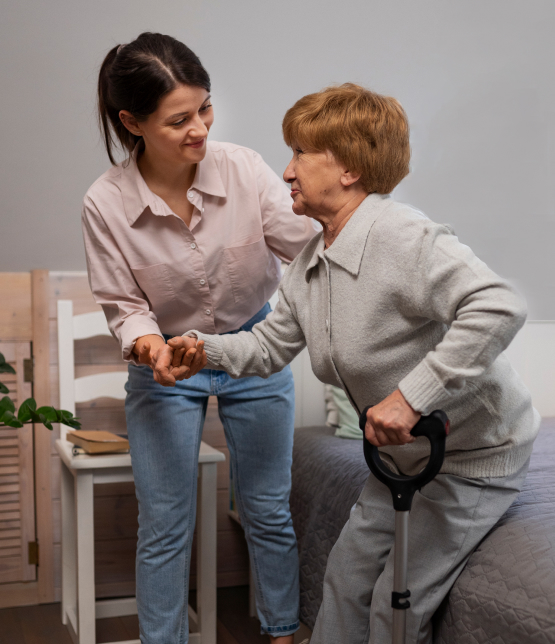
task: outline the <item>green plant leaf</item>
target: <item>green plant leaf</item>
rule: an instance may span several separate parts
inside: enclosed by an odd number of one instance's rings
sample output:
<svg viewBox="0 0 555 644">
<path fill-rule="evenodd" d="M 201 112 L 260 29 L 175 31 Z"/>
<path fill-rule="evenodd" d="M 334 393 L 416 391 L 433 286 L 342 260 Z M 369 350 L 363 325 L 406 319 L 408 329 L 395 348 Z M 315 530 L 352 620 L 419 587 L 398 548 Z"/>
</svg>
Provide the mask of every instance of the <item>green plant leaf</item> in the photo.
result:
<svg viewBox="0 0 555 644">
<path fill-rule="evenodd" d="M 43 406 L 36 410 L 36 412 L 44 416 L 48 422 L 59 422 L 58 417 L 58 413 L 56 409 L 50 406 Z"/>
<path fill-rule="evenodd" d="M 0 382 L 0 393 L 3 393 L 8 394 L 9 392 L 9 390 L 4 383 Z"/>
<path fill-rule="evenodd" d="M 5 411 L 0 417 L 0 423 L 4 423 L 6 425 L 14 428 L 18 428 L 23 427 L 23 423 L 18 420 L 11 411 Z"/>
<path fill-rule="evenodd" d="M 8 396 L 4 396 L 0 401 L 0 415 L 1 415 L 6 411 L 15 412 L 15 406 L 12 400 Z"/>
<path fill-rule="evenodd" d="M 27 422 L 31 419 L 30 410 L 36 410 L 36 402 L 33 398 L 29 398 L 24 401 L 21 405 L 19 409 L 17 417 L 23 423 Z"/>
<path fill-rule="evenodd" d="M 16 373 L 14 369 L 6 361 L 4 356 L 1 352 L 0 355 L 0 373 L 7 373 L 14 374 Z"/>
<path fill-rule="evenodd" d="M 71 427 L 75 429 L 81 429 L 81 424 L 76 417 L 74 417 L 72 413 L 66 410 L 57 410 L 57 421 L 61 423 Z"/>
<path fill-rule="evenodd" d="M 57 410 L 53 407 L 49 406 L 44 406 L 37 409 L 37 404 L 34 398 L 27 399 L 21 404 L 16 418 L 15 413 L 15 406 L 12 400 L 8 396 L 4 396 L 0 401 L 0 425 L 4 425 L 16 428 L 22 427 L 26 423 L 33 422 L 31 423 L 42 424 L 50 430 L 54 429 L 51 423 L 56 422 L 62 423 L 74 429 L 81 429 L 81 424 L 78 419 L 72 413 L 66 410 Z M 5 393 L 1 389 L 0 393 Z"/>
</svg>

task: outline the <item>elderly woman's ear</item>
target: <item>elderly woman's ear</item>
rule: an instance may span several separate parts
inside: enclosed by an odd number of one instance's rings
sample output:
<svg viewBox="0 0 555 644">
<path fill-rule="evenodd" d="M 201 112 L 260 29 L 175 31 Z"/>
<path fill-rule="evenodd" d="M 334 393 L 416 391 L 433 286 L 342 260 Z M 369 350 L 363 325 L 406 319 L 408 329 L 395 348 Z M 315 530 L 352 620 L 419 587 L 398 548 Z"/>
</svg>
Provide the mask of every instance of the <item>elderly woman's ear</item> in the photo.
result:
<svg viewBox="0 0 555 644">
<path fill-rule="evenodd" d="M 352 172 L 346 169 L 342 174 L 340 179 L 341 183 L 344 187 L 348 187 L 358 182 L 362 173 Z M 363 184 L 359 184 L 360 188 L 364 190 Z"/>
</svg>

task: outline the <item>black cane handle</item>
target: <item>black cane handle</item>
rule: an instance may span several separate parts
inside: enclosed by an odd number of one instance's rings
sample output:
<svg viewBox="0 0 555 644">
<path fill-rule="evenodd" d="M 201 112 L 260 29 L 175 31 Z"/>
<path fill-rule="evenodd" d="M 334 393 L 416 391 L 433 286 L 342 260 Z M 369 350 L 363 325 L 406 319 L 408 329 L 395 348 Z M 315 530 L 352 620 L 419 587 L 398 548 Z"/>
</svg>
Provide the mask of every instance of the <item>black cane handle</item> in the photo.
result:
<svg viewBox="0 0 555 644">
<path fill-rule="evenodd" d="M 363 443 L 365 459 L 372 473 L 391 490 L 395 510 L 404 511 L 410 510 L 414 493 L 432 480 L 439 472 L 443 463 L 445 452 L 445 442 L 449 427 L 449 421 L 446 414 L 441 410 L 437 410 L 426 416 L 422 416 L 418 422 L 410 432 L 413 437 L 424 436 L 430 441 L 431 451 L 429 459 L 424 469 L 414 476 L 409 476 L 395 473 L 381 460 L 378 448 L 371 444 L 364 435 Z M 365 408 L 359 417 L 359 425 L 364 434 L 367 419 L 366 414 L 371 405 Z"/>
</svg>

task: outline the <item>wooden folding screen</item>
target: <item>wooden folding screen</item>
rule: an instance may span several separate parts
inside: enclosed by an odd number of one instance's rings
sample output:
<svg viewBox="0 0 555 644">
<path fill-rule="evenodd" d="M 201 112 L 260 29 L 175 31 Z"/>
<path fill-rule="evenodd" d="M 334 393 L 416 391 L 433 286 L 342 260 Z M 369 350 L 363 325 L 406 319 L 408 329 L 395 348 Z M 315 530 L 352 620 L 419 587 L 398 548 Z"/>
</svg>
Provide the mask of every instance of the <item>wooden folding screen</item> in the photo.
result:
<svg viewBox="0 0 555 644">
<path fill-rule="evenodd" d="M 36 579 L 36 564 L 29 564 L 29 554 L 34 555 L 35 531 L 34 477 L 33 458 L 33 429 L 31 425 L 27 425 L 20 429 L 0 429 L 0 584 L 32 581 Z M 8 388 L 10 397 L 18 407 L 24 399 L 31 397 L 31 381 L 26 381 L 24 361 L 31 358 L 30 343 L 8 343 L 0 342 L 0 351 L 11 366 L 15 368 L 16 374 L 0 374 L 0 379 Z"/>
<path fill-rule="evenodd" d="M 15 430 L 0 430 L 0 448 L 2 499 L 1 526 L 4 530 L 0 558 L 4 559 L 0 579 L 0 607 L 54 601 L 50 451 L 51 434 L 44 426 Z M 48 345 L 48 336 L 44 329 L 46 293 L 45 289 L 48 279 L 48 271 L 34 271 L 30 273 L 0 273 L 0 341 L 3 353 L 16 369 L 16 378 L 3 374 L 2 379 L 7 383 L 13 397 L 19 402 L 33 393 L 39 405 L 49 404 L 47 363 L 44 358 Z M 29 563 L 29 543 L 39 543 L 38 554 L 35 547 L 32 554 L 39 556 L 40 569 Z M 25 368 L 22 362 L 31 356 L 33 362 L 28 362 Z"/>
</svg>

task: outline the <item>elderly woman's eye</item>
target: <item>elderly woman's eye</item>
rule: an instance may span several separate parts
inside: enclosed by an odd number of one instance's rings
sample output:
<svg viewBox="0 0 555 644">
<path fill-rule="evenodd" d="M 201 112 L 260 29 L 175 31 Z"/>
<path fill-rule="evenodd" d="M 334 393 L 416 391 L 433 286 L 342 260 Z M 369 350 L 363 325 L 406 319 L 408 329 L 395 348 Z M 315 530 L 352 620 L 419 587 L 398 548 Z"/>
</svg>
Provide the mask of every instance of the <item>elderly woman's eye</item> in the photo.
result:
<svg viewBox="0 0 555 644">
<path fill-rule="evenodd" d="M 295 152 L 299 153 L 297 154 L 302 154 L 303 152 L 303 150 L 297 148 L 296 150 L 295 148 Z"/>
</svg>

